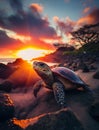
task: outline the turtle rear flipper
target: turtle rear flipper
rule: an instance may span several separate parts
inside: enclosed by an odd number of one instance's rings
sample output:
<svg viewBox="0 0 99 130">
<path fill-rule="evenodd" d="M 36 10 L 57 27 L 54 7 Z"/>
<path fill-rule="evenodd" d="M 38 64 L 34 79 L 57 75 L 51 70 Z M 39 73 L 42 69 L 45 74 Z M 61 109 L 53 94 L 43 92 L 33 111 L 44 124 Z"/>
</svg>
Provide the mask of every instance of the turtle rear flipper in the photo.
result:
<svg viewBox="0 0 99 130">
<path fill-rule="evenodd" d="M 94 101 L 96 97 L 95 98 L 95 93 L 94 92 L 90 87 L 90 86 L 86 84 L 82 86 L 84 90 L 84 91 L 88 92 L 88 94 L 93 98 L 93 102 Z"/>
<path fill-rule="evenodd" d="M 91 89 L 89 85 L 86 84 L 82 85 L 82 86 L 84 90 L 84 91 L 88 92 L 93 95 L 94 93 L 92 89 Z"/>
<path fill-rule="evenodd" d="M 59 105 L 60 106 L 63 108 L 67 106 L 65 100 L 65 95 L 64 88 L 63 84 L 59 82 L 55 82 L 55 84 L 54 82 L 52 87 L 53 87 L 54 94 L 56 101 Z"/>
</svg>

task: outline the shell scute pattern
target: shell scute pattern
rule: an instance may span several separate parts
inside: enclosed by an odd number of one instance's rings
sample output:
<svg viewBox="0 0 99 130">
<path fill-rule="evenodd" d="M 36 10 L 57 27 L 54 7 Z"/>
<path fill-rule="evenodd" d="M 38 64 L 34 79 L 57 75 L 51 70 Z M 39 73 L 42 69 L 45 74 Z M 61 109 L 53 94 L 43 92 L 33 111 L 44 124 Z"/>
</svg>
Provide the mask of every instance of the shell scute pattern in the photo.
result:
<svg viewBox="0 0 99 130">
<path fill-rule="evenodd" d="M 53 69 L 52 68 L 53 73 L 57 75 L 59 75 L 69 80 L 74 83 L 80 84 L 84 84 L 84 83 L 80 78 L 80 77 L 76 75 L 73 71 L 67 68 L 61 67 L 57 67 Z"/>
</svg>

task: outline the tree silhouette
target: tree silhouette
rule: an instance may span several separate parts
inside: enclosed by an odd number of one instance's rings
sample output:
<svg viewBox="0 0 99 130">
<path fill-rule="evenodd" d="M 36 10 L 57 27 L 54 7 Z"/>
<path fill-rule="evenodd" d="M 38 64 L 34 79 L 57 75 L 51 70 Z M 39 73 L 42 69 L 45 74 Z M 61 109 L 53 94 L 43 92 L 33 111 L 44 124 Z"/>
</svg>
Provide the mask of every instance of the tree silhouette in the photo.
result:
<svg viewBox="0 0 99 130">
<path fill-rule="evenodd" d="M 99 23 L 92 25 L 86 25 L 76 31 L 72 32 L 71 31 L 71 35 L 73 36 L 73 39 L 77 40 L 80 44 L 81 46 L 88 43 L 98 43 L 99 41 Z"/>
</svg>

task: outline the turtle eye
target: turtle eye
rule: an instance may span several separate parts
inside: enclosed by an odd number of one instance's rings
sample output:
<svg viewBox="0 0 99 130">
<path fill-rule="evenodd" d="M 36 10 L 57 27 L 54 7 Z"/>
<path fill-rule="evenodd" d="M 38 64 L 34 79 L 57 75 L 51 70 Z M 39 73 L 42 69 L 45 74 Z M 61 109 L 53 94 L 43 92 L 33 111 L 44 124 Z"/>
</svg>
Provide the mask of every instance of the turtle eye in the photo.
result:
<svg viewBox="0 0 99 130">
<path fill-rule="evenodd" d="M 41 65 L 43 68 L 44 64 L 45 63 L 40 63 L 40 67 Z"/>
</svg>

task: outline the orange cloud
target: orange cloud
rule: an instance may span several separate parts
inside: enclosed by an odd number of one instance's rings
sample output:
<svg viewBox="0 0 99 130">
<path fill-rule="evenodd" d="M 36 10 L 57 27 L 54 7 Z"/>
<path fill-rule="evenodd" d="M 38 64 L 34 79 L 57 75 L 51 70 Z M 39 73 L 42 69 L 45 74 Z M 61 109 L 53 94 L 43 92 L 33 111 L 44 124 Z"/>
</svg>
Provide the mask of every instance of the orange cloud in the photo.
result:
<svg viewBox="0 0 99 130">
<path fill-rule="evenodd" d="M 16 57 L 16 54 L 18 50 L 23 50 L 25 48 L 32 48 L 42 50 L 40 49 L 47 50 L 48 50 L 49 53 L 49 50 L 55 50 L 54 46 L 45 42 L 41 40 L 33 38 L 35 39 L 31 38 L 33 39 L 30 39 L 27 43 L 23 43 L 19 41 L 21 40 L 17 40 L 17 41 L 11 38 L 7 39 L 8 40 L 13 40 L 12 44 L 11 42 L 6 43 L 6 45 L 3 44 L 3 42 L 2 42 L 2 46 L 0 46 L 0 57 L 5 57 L 3 58 L 10 57 Z"/>
<path fill-rule="evenodd" d="M 29 40 L 29 43 L 28 43 L 24 46 L 29 47 L 30 46 L 31 47 L 39 49 L 49 49 L 53 50 L 54 48 L 52 45 L 45 42 L 39 39 L 32 38 L 30 42 Z"/>
<path fill-rule="evenodd" d="M 91 24 L 93 20 L 93 18 L 89 16 L 85 17 L 80 18 L 77 22 L 78 24 L 78 25 Z"/>
<path fill-rule="evenodd" d="M 93 24 L 98 23 L 99 21 L 99 8 L 93 8 L 95 9 L 91 11 L 91 13 L 84 17 L 80 18 L 77 22 L 78 25 Z"/>
<path fill-rule="evenodd" d="M 95 8 L 92 10 L 90 10 L 90 7 L 88 7 L 84 9 L 83 13 L 85 13 L 85 15 L 76 21 L 71 20 L 68 16 L 65 20 L 64 18 L 64 20 L 59 18 L 58 16 L 53 17 L 54 22 L 55 22 L 57 29 L 57 30 L 61 32 L 61 34 L 65 34 L 66 35 L 66 39 L 69 39 L 67 40 L 68 42 L 71 38 L 70 32 L 71 34 L 71 32 L 76 30 L 83 26 L 83 25 L 90 24 L 94 24 L 99 23 L 99 8 Z"/>
<path fill-rule="evenodd" d="M 43 49 L 53 50 L 55 49 L 52 44 L 54 42 L 61 38 L 57 35 L 57 34 L 56 30 L 51 26 L 50 25 L 48 18 L 41 15 L 42 10 L 43 12 L 43 7 L 40 5 L 35 3 L 30 5 L 30 7 L 26 11 L 23 7 L 23 1 L 18 0 L 16 1 L 12 0 L 8 2 L 13 12 L 13 16 L 9 11 L 8 14 L 6 12 L 0 14 L 0 53 L 5 54 L 8 56 L 11 55 L 11 56 L 17 51 L 20 49 L 30 47 L 34 48 Z"/>
<path fill-rule="evenodd" d="M 54 16 L 53 18 L 54 22 L 58 22 L 59 21 L 59 17 L 58 16 Z"/>
<path fill-rule="evenodd" d="M 30 8 L 34 10 L 32 11 L 36 11 L 39 12 L 39 13 L 43 11 L 43 6 L 41 6 L 41 5 L 37 3 L 34 3 L 30 5 Z"/>
<path fill-rule="evenodd" d="M 90 7 L 86 7 L 83 11 L 84 14 L 89 12 L 90 11 Z"/>
</svg>

